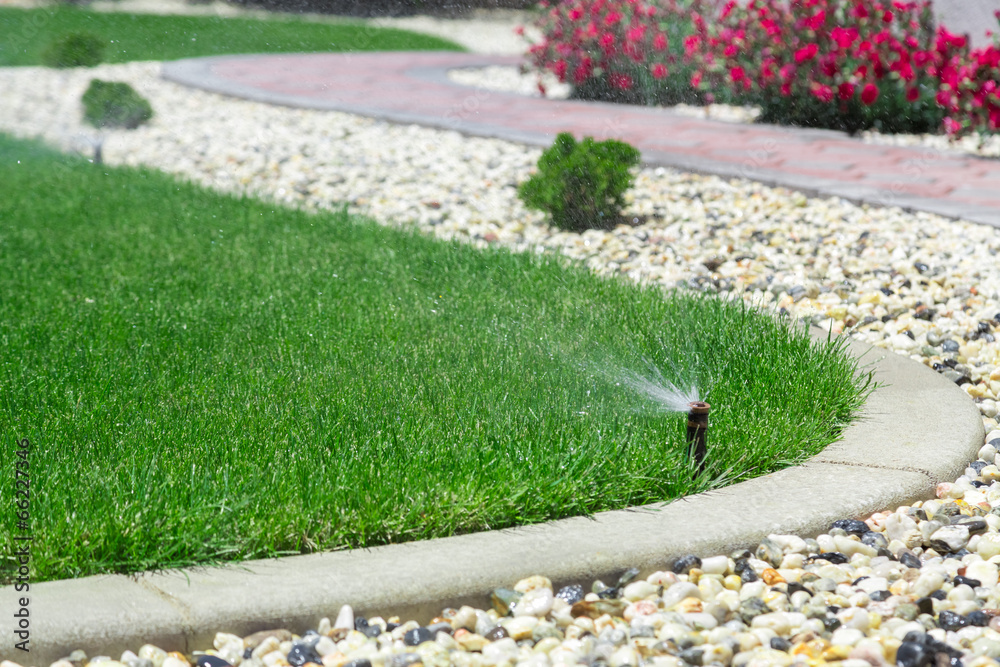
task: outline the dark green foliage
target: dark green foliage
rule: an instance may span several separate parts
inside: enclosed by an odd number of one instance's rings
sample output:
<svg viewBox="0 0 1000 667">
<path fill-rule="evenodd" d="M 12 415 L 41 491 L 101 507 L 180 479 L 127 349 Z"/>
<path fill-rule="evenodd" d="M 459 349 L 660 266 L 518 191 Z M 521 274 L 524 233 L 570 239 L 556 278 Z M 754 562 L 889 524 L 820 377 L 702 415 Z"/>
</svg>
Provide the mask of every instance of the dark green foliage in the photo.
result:
<svg viewBox="0 0 1000 667">
<path fill-rule="evenodd" d="M 84 109 L 84 120 L 97 128 L 118 128 L 133 129 L 152 118 L 153 112 L 149 102 L 142 97 L 127 83 L 102 81 L 94 78 L 82 98 Z"/>
<path fill-rule="evenodd" d="M 555 225 L 565 230 L 580 231 L 591 228 L 609 228 L 620 223 L 624 192 L 632 185 L 634 176 L 629 169 L 639 164 L 640 152 L 629 144 L 614 140 L 598 142 L 588 136 L 578 143 L 570 133 L 560 133 L 552 146 L 544 152 L 539 161 L 537 173 L 519 186 L 519 197 L 529 207 L 547 212 Z"/>
<path fill-rule="evenodd" d="M 753 101 L 761 105 L 761 114 L 756 121 L 760 123 L 765 123 L 840 130 L 852 134 L 871 129 L 884 133 L 908 133 L 913 134 L 936 133 L 941 126 L 944 115 L 943 109 L 935 103 L 933 95 L 924 95 L 916 102 L 906 101 L 903 90 L 895 90 L 890 86 L 884 86 L 881 94 L 873 104 L 865 105 L 856 97 L 846 101 L 838 100 L 834 103 L 825 103 L 810 94 L 788 96 L 763 94 Z"/>
<path fill-rule="evenodd" d="M 58 68 L 79 67 L 92 67 L 101 63 L 104 59 L 105 45 L 106 40 L 90 32 L 77 31 L 60 35 L 53 40 L 42 54 L 42 61 L 45 66 Z"/>
</svg>

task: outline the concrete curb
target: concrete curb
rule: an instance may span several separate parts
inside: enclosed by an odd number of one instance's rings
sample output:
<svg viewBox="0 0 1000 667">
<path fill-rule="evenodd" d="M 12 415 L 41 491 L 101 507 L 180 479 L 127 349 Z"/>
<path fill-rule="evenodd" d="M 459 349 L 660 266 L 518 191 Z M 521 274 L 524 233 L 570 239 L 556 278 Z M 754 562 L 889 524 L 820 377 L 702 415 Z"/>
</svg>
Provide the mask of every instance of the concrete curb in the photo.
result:
<svg viewBox="0 0 1000 667">
<path fill-rule="evenodd" d="M 769 533 L 819 534 L 836 519 L 863 516 L 932 496 L 936 482 L 955 480 L 982 445 L 984 433 L 978 409 L 964 392 L 935 372 L 904 357 L 851 340 L 848 347 L 864 367 L 872 367 L 881 386 L 870 396 L 861 419 L 846 429 L 843 438 L 803 465 L 667 504 L 600 513 L 591 519 L 575 518 L 527 527 L 367 549 L 252 561 L 230 566 L 127 576 L 98 576 L 31 586 L 31 653 L 15 651 L 13 633 L 0 634 L 0 655 L 30 666 L 43 667 L 79 647 L 93 655 L 117 655 L 146 643 L 184 652 L 209 647 L 217 630 L 242 634 L 282 626 L 301 633 L 325 616 L 333 618 L 342 604 L 351 604 L 359 614 L 394 614 L 426 622 L 443 607 L 467 603 L 486 607 L 491 590 L 535 573 L 549 576 L 556 585 L 614 579 L 631 565 L 647 573 L 664 568 L 682 554 L 710 555 L 753 546 Z M 9 619 L 19 595 L 9 586 L 0 590 L 0 612 Z"/>
</svg>

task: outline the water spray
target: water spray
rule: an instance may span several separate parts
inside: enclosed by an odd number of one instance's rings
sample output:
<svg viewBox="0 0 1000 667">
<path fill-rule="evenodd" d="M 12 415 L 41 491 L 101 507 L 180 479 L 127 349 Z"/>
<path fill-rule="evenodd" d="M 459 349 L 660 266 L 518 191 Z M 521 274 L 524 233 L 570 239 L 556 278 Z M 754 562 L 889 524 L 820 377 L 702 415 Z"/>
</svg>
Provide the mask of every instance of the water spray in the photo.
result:
<svg viewBox="0 0 1000 667">
<path fill-rule="evenodd" d="M 688 404 L 687 440 L 689 451 L 689 455 L 695 462 L 697 466 L 697 474 L 700 475 L 704 470 L 707 451 L 707 434 L 710 409 L 710 405 L 703 401 L 693 401 Z"/>
</svg>

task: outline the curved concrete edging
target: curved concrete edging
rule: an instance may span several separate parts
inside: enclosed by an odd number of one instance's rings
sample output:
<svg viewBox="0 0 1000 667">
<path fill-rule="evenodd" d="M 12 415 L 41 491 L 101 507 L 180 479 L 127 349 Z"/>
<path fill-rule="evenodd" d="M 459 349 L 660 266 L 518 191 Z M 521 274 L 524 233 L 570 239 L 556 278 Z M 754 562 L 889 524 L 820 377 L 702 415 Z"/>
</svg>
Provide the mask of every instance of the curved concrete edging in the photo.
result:
<svg viewBox="0 0 1000 667">
<path fill-rule="evenodd" d="M 209 646 L 217 630 L 244 634 L 278 626 L 302 633 L 324 616 L 334 617 L 342 604 L 351 604 L 360 614 L 394 614 L 426 621 L 443 607 L 469 603 L 487 607 L 489 592 L 535 573 L 549 576 L 556 585 L 617 577 L 626 567 L 637 566 L 646 573 L 667 567 L 675 557 L 689 553 L 708 555 L 752 546 L 769 533 L 819 534 L 838 518 L 858 517 L 932 496 L 936 482 L 956 479 L 982 444 L 984 435 L 980 414 L 969 396 L 937 373 L 902 356 L 850 340 L 849 349 L 866 368 L 870 364 L 880 385 L 870 397 L 859 420 L 846 429 L 843 439 L 800 466 L 667 504 L 600 513 L 591 519 L 574 518 L 525 527 L 367 549 L 253 561 L 221 567 L 128 576 L 108 575 L 31 585 L 31 653 L 19 655 L 12 632 L 0 634 L 0 656 L 42 667 L 76 649 L 113 656 L 148 643 L 185 652 Z M 0 591 L 0 608 L 12 610 L 18 595 L 10 585 Z"/>
</svg>

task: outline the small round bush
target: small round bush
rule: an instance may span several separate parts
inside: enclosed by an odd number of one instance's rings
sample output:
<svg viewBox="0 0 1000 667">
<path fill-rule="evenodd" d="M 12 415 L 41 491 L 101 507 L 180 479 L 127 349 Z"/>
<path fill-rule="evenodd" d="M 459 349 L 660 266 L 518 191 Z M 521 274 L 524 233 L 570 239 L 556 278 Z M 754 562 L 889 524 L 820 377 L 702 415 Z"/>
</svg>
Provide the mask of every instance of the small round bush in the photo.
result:
<svg viewBox="0 0 1000 667">
<path fill-rule="evenodd" d="M 42 55 L 42 61 L 45 66 L 58 68 L 79 67 L 93 67 L 103 62 L 105 47 L 105 40 L 94 34 L 87 32 L 71 32 L 55 38 L 48 46 Z"/>
<path fill-rule="evenodd" d="M 85 121 L 98 128 L 118 128 L 133 129 L 152 118 L 153 112 L 149 102 L 142 97 L 128 83 L 103 81 L 98 79 L 93 79 L 82 98 Z"/>
<path fill-rule="evenodd" d="M 526 206 L 547 212 L 556 226 L 569 231 L 581 231 L 592 228 L 611 228 L 620 222 L 624 194 L 635 178 L 629 169 L 639 164 L 640 152 L 629 144 L 614 140 L 596 142 L 589 136 L 578 143 L 570 133 L 560 133 L 552 146 L 544 152 L 539 160 L 537 173 L 520 185 L 518 194 Z"/>
</svg>

